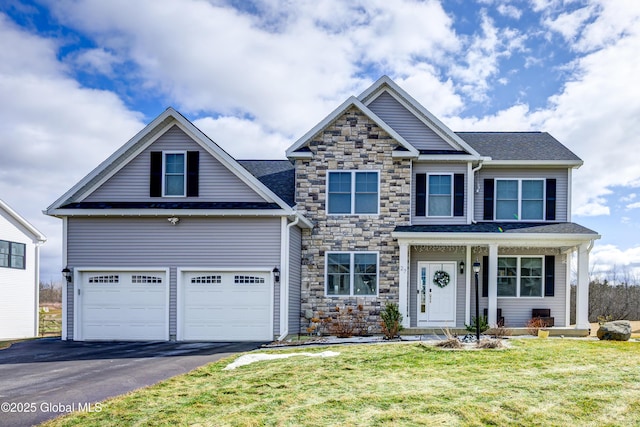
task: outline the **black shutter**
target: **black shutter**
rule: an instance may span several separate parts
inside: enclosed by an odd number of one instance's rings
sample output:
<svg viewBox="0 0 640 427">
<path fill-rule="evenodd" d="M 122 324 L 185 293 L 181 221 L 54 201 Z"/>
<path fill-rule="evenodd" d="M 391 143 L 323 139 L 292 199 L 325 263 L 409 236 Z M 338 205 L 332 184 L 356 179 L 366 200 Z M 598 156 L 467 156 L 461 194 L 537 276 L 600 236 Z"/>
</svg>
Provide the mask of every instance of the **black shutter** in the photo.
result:
<svg viewBox="0 0 640 427">
<path fill-rule="evenodd" d="M 415 184 L 416 191 L 416 195 L 415 202 L 416 206 L 415 208 L 416 216 L 426 216 L 426 174 L 422 173 L 418 173 L 416 176 L 416 186 Z"/>
<path fill-rule="evenodd" d="M 482 275 L 482 297 L 488 297 L 489 275 L 489 257 L 487 256 L 483 256 Z"/>
<path fill-rule="evenodd" d="M 150 152 L 150 197 L 162 197 L 162 172 L 163 152 Z"/>
<path fill-rule="evenodd" d="M 484 207 L 483 220 L 494 220 L 494 179 L 484 179 Z"/>
<path fill-rule="evenodd" d="M 187 197 L 199 197 L 199 151 L 187 151 Z"/>
<path fill-rule="evenodd" d="M 554 296 L 555 280 L 555 256 L 551 255 L 552 256 L 545 256 L 545 291 L 544 296 Z"/>
<path fill-rule="evenodd" d="M 454 211 L 453 216 L 464 216 L 464 174 L 454 174 L 454 204 L 453 202 Z"/>
<path fill-rule="evenodd" d="M 546 214 L 545 216 L 546 220 L 556 220 L 556 179 L 546 179 Z"/>
</svg>

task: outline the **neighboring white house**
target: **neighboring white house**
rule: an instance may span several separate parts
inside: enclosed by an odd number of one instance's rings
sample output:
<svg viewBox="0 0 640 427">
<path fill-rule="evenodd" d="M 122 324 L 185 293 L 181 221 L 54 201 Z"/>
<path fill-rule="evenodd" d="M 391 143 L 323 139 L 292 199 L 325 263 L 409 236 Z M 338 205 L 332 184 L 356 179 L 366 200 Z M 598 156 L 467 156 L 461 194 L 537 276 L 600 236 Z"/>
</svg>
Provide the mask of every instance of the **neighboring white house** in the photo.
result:
<svg viewBox="0 0 640 427">
<path fill-rule="evenodd" d="M 38 332 L 39 247 L 46 241 L 46 237 L 0 199 L 0 339 L 21 338 L 37 336 Z"/>
</svg>

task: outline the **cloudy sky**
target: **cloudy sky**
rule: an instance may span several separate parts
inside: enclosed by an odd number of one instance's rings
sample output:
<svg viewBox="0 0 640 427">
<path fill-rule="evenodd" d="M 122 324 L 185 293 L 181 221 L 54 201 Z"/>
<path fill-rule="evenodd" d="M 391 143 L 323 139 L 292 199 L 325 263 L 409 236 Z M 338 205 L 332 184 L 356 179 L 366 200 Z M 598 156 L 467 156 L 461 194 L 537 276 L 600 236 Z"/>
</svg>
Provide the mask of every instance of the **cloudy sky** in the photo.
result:
<svg viewBox="0 0 640 427">
<path fill-rule="evenodd" d="M 574 175 L 573 220 L 604 235 L 592 251 L 593 271 L 615 269 L 640 274 L 640 1 L 634 0 L 352 0 L 93 0 L 5 0 L 0 3 L 0 145 L 0 197 L 49 237 L 42 251 L 42 280 L 61 280 L 61 220 L 43 216 L 42 211 L 168 106 L 175 107 L 236 158 L 284 158 L 284 150 L 350 95 L 356 95 L 386 73 L 453 130 L 542 130 L 550 132 L 586 162 Z"/>
</svg>

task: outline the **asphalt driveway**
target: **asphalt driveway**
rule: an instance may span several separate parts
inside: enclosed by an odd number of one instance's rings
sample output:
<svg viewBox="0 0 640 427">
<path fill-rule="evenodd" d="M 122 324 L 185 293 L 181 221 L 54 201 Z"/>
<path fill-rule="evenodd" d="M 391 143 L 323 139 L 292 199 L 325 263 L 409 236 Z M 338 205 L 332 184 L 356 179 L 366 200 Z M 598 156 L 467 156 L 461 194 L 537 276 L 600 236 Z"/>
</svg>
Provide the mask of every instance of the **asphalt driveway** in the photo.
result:
<svg viewBox="0 0 640 427">
<path fill-rule="evenodd" d="M 258 348 L 262 343 L 253 342 L 241 343 L 187 343 L 165 342 L 138 343 L 128 342 L 66 342 L 56 338 L 46 338 L 16 343 L 8 349 L 0 350 L 0 426 L 30 426 L 73 410 L 90 411 L 107 411 L 107 407 L 96 402 L 137 389 L 186 372 L 234 353 L 248 351 Z"/>
</svg>

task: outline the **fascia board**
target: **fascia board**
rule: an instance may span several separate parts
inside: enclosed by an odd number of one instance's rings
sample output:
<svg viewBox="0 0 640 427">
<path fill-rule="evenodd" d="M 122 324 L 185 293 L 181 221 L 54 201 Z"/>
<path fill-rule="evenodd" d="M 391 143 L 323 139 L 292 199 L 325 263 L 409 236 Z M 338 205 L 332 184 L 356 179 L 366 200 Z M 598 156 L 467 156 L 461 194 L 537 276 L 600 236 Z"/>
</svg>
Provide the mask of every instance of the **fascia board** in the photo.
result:
<svg viewBox="0 0 640 427">
<path fill-rule="evenodd" d="M 462 139 L 403 89 L 387 76 L 383 76 L 370 87 L 357 97 L 359 100 L 364 101 L 366 105 L 372 102 L 378 96 L 372 97 L 377 92 L 387 92 L 411 112 L 428 127 L 429 127 L 444 140 L 459 146 L 477 158 L 481 155 Z M 386 85 L 390 90 L 384 87 Z"/>
<path fill-rule="evenodd" d="M 299 153 L 294 152 L 303 146 L 312 138 L 328 126 L 349 108 L 353 105 L 364 113 L 380 127 L 404 147 L 414 156 L 419 155 L 418 151 L 401 136 L 354 96 L 351 96 L 344 102 L 321 121 L 286 150 L 286 157 L 296 157 Z"/>
<path fill-rule="evenodd" d="M 2 200 L 0 200 L 0 209 L 3 210 L 17 222 L 27 231 L 31 234 L 32 239 L 37 242 L 44 243 L 46 240 L 46 236 L 37 229 Z"/>
<path fill-rule="evenodd" d="M 551 245 L 556 246 L 560 245 L 567 246 L 572 246 L 600 239 L 602 237 L 597 234 L 553 234 L 513 233 L 509 232 L 505 233 L 448 233 L 392 232 L 392 237 L 398 239 L 399 242 L 411 244 L 421 244 L 470 245 L 481 245 L 494 243 L 505 246 L 512 246 L 543 247 Z"/>
<path fill-rule="evenodd" d="M 485 166 L 529 166 L 542 167 L 546 166 L 551 167 L 556 167 L 561 166 L 565 167 L 578 168 L 583 165 L 583 161 L 575 160 L 576 161 L 558 160 L 485 160 Z"/>
<path fill-rule="evenodd" d="M 442 161 L 453 162 L 457 161 L 468 162 L 474 162 L 479 160 L 479 158 L 474 156 L 468 155 L 440 155 L 432 154 L 428 155 L 420 154 L 417 160 L 420 161 Z"/>
<path fill-rule="evenodd" d="M 174 216 L 180 217 L 205 216 L 224 216 L 269 217 L 290 216 L 296 213 L 291 210 L 276 209 L 268 210 L 226 209 L 209 210 L 205 209 L 56 209 L 48 213 L 50 216 L 65 217 L 87 217 L 91 216 L 104 217 L 151 217 Z"/>
</svg>

